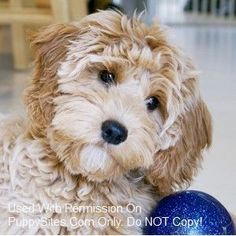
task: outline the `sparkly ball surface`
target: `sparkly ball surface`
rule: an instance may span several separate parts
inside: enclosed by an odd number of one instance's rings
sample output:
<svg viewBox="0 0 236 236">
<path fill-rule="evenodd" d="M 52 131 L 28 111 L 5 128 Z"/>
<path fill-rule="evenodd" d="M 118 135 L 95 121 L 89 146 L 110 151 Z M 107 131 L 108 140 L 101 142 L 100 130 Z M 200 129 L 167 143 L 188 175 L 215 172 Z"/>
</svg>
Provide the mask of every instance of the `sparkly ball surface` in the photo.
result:
<svg viewBox="0 0 236 236">
<path fill-rule="evenodd" d="M 219 235 L 232 234 L 236 234 L 235 229 L 230 215 L 220 202 L 208 194 L 198 191 L 190 190 L 188 191 L 178 192 L 174 194 L 168 196 L 162 199 L 158 204 L 158 205 L 145 220 L 143 231 L 144 234 L 165 235 L 170 234 L 183 234 L 187 235 L 192 234 L 212 235 L 213 234 Z"/>
</svg>

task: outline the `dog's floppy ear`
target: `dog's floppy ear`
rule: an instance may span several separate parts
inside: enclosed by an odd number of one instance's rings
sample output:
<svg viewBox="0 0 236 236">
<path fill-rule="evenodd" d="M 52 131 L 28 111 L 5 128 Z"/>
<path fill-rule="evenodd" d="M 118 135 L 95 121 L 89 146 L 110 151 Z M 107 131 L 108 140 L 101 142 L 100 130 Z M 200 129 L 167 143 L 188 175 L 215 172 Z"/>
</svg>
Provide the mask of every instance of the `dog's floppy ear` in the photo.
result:
<svg viewBox="0 0 236 236">
<path fill-rule="evenodd" d="M 61 61 L 65 59 L 68 49 L 69 44 L 78 36 L 79 30 L 76 26 L 64 24 L 56 24 L 44 28 L 37 33 L 31 34 L 30 38 L 31 40 L 31 44 L 34 50 L 35 54 L 35 67 L 33 80 L 31 86 L 27 89 L 26 89 L 24 98 L 28 109 L 28 113 L 32 124 L 37 127 L 38 133 L 39 130 L 43 131 L 51 119 L 53 111 L 52 106 L 52 99 L 56 96 L 57 90 L 57 71 Z"/>
<path fill-rule="evenodd" d="M 169 194 L 175 190 L 180 188 L 187 187 L 196 173 L 202 158 L 202 151 L 211 145 L 212 131 L 211 117 L 207 108 L 200 96 L 198 90 L 197 78 L 187 78 L 180 83 L 182 83 L 180 92 L 183 102 L 183 111 L 177 117 L 172 125 L 169 129 L 173 130 L 172 134 L 177 132 L 179 136 L 174 144 L 159 150 L 154 159 L 154 163 L 151 167 L 147 175 L 149 182 L 157 189 L 158 193 L 165 195 Z M 185 68 L 188 68 L 189 61 L 185 63 Z"/>
</svg>

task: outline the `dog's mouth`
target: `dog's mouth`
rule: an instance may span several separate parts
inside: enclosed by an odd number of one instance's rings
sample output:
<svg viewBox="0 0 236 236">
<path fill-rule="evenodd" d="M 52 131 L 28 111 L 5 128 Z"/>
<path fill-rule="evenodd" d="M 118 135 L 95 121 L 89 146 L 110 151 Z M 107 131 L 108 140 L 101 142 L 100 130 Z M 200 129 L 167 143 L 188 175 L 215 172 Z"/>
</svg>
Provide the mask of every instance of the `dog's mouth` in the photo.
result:
<svg viewBox="0 0 236 236">
<path fill-rule="evenodd" d="M 149 168 L 152 163 L 153 159 L 153 154 L 152 150 L 145 145 L 140 149 L 132 143 L 131 146 L 129 142 L 124 142 L 119 145 L 115 145 L 107 143 L 103 141 L 104 142 L 91 144 L 91 143 L 86 144 L 82 147 L 78 156 L 79 161 L 77 170 L 82 175 L 87 177 L 91 180 L 100 182 L 106 180 L 113 180 L 128 173 L 129 172 L 135 169 L 141 168 L 145 169 Z"/>
<path fill-rule="evenodd" d="M 102 181 L 107 180 L 111 180 L 118 177 L 128 171 L 127 170 L 120 161 L 119 163 L 116 158 L 109 152 L 109 145 L 104 145 L 104 146 L 92 144 L 88 144 L 83 147 L 80 152 L 79 157 L 79 172 L 83 175 L 87 177 L 91 180 Z"/>
</svg>

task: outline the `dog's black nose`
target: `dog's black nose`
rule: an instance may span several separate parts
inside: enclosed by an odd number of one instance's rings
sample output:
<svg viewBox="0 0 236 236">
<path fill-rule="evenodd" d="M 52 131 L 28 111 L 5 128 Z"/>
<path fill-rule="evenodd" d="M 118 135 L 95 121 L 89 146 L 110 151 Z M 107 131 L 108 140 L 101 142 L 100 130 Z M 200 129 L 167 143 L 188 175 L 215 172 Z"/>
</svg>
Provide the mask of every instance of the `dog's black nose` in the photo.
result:
<svg viewBox="0 0 236 236">
<path fill-rule="evenodd" d="M 102 137 L 107 143 L 117 145 L 123 142 L 127 139 L 128 134 L 128 130 L 121 124 L 118 122 L 114 120 L 106 120 L 108 121 L 104 121 L 102 125 Z"/>
</svg>

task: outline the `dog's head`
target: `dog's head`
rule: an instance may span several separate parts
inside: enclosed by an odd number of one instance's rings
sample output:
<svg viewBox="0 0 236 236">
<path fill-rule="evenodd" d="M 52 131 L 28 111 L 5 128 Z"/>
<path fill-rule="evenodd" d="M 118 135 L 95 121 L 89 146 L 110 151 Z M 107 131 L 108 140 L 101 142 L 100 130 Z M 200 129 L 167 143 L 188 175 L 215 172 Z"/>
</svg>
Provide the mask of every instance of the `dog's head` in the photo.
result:
<svg viewBox="0 0 236 236">
<path fill-rule="evenodd" d="M 164 31 L 158 26 L 147 26 L 140 22 L 137 17 L 128 20 L 126 16 L 113 11 L 105 11 L 88 16 L 77 24 L 49 26 L 34 36 L 32 42 L 36 52 L 36 66 L 35 75 L 31 86 L 26 93 L 26 101 L 31 122 L 31 132 L 33 136 L 46 137 L 55 153 L 71 174 L 80 174 L 94 181 L 112 180 L 134 169 L 142 169 L 146 174 L 147 180 L 156 187 L 160 193 L 169 193 L 177 186 L 181 186 L 191 180 L 201 158 L 201 151 L 211 143 L 211 122 L 209 113 L 199 94 L 197 82 L 197 74 L 189 59 L 179 50 L 166 40 Z"/>
</svg>

